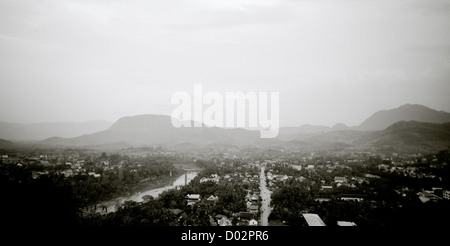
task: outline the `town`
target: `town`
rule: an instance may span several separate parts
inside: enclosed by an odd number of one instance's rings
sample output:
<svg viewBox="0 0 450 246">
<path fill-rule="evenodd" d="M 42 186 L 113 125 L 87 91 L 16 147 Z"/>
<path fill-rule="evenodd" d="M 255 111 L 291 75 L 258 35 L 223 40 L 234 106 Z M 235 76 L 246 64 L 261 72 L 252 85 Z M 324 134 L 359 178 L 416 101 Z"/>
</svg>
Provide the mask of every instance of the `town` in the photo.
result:
<svg viewBox="0 0 450 246">
<path fill-rule="evenodd" d="M 209 226 L 359 226 L 421 226 L 450 218 L 448 210 L 450 196 L 449 177 L 449 151 L 445 150 L 434 154 L 416 154 L 349 152 L 309 152 L 266 150 L 247 148 L 210 151 L 200 150 L 188 153 L 157 148 L 130 149 L 109 153 L 82 149 L 54 149 L 2 150 L 0 167 L 3 193 L 5 197 L 1 212 L 8 214 L 12 222 L 21 221 L 58 223 L 80 225 L 115 226 L 132 225 Z M 168 185 L 176 177 L 182 176 L 189 171 L 196 171 L 196 176 L 190 181 L 163 192 L 156 197 L 148 195 L 142 197 L 142 201 L 127 201 L 116 203 L 114 212 L 103 204 L 120 196 L 125 196 Z"/>
</svg>

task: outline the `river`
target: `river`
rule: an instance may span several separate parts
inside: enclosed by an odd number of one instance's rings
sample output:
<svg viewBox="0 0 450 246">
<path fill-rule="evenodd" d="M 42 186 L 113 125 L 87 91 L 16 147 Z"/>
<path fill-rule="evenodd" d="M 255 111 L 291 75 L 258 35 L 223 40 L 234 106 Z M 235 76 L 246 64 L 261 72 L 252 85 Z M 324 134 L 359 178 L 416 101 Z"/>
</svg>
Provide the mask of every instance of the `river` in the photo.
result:
<svg viewBox="0 0 450 246">
<path fill-rule="evenodd" d="M 149 195 L 156 198 L 162 193 L 169 190 L 173 189 L 177 187 L 184 186 L 186 181 L 188 183 L 198 175 L 198 172 L 188 172 L 180 176 L 174 181 L 169 185 L 163 186 L 165 187 L 156 188 L 140 192 L 137 192 L 127 197 L 122 197 L 116 198 L 112 200 L 101 203 L 100 206 L 97 206 L 97 212 L 104 213 L 102 206 L 106 206 L 108 213 L 116 211 L 116 206 L 122 204 L 126 201 L 130 201 L 141 202 L 143 201 L 143 196 Z"/>
</svg>

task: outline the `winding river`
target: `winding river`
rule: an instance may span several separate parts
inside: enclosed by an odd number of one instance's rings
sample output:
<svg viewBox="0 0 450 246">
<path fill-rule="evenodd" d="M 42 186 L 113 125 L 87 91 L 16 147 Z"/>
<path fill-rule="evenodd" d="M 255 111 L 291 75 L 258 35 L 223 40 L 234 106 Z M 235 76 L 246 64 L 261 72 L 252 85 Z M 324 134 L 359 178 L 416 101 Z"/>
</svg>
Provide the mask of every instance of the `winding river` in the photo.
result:
<svg viewBox="0 0 450 246">
<path fill-rule="evenodd" d="M 190 181 L 198 175 L 198 172 L 187 172 L 179 177 L 169 185 L 159 188 L 157 188 L 135 193 L 130 196 L 126 197 L 120 197 L 103 203 L 97 206 L 97 212 L 103 213 L 102 206 L 106 206 L 108 212 L 116 212 L 116 206 L 122 204 L 126 201 L 142 202 L 144 196 L 149 195 L 156 198 L 165 191 L 179 187 L 189 183 Z"/>
</svg>

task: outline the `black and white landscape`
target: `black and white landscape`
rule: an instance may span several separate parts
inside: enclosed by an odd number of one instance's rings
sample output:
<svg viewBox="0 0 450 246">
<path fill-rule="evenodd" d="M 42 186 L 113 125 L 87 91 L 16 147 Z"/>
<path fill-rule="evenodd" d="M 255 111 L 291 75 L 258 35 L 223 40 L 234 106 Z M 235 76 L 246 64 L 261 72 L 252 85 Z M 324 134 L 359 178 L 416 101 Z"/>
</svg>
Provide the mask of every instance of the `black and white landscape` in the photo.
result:
<svg viewBox="0 0 450 246">
<path fill-rule="evenodd" d="M 150 228 L 146 233 L 181 227 L 167 237 L 175 243 L 182 241 L 221 241 L 219 234 L 195 234 L 206 228 L 228 228 L 268 230 L 269 234 L 259 234 L 262 241 L 278 242 L 285 237 L 293 240 L 300 228 L 353 226 L 366 233 L 374 228 L 390 234 L 406 228 L 409 235 L 431 229 L 426 235 L 444 235 L 438 229 L 447 229 L 450 218 L 450 82 L 450 2 L 445 0 L 354 1 L 228 0 L 107 1 L 47 0 L 24 1 L 2 0 L 0 4 L 0 192 L 0 223 L 3 228 L 44 228 L 48 232 L 55 228 Z M 267 128 L 277 133 L 270 137 L 261 137 Z"/>
</svg>

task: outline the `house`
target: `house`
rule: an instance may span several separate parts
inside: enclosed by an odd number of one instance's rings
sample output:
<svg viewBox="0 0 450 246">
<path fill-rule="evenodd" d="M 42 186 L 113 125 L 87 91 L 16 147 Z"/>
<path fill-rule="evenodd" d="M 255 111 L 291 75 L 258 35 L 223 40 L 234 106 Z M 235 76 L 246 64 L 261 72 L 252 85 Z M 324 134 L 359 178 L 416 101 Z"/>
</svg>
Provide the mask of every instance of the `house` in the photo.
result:
<svg viewBox="0 0 450 246">
<path fill-rule="evenodd" d="M 326 202 L 330 201 L 330 198 L 329 198 L 317 197 L 319 198 L 315 198 L 314 200 L 320 202 Z"/>
<path fill-rule="evenodd" d="M 254 214 L 258 213 L 259 209 L 258 205 L 251 205 L 248 209 L 250 213 L 254 213 Z"/>
<path fill-rule="evenodd" d="M 207 201 L 211 201 L 214 202 L 218 201 L 219 197 L 218 199 L 218 196 L 216 196 L 212 195 L 208 197 L 207 200 Z"/>
<path fill-rule="evenodd" d="M 273 179 L 273 175 L 270 171 L 268 172 L 267 173 L 267 178 L 268 180 L 272 180 Z"/>
<path fill-rule="evenodd" d="M 259 196 L 256 194 L 254 194 L 252 195 L 250 200 L 253 202 L 257 202 L 259 200 Z"/>
<path fill-rule="evenodd" d="M 371 174 L 364 174 L 364 177 L 369 178 L 380 178 L 380 176 Z"/>
<path fill-rule="evenodd" d="M 444 190 L 442 194 L 443 194 L 443 198 L 447 200 L 450 200 L 450 191 L 448 190 Z"/>
<path fill-rule="evenodd" d="M 288 176 L 286 175 L 273 175 L 273 179 L 275 179 L 277 181 L 284 181 L 288 179 Z"/>
<path fill-rule="evenodd" d="M 334 182 L 337 183 L 338 183 L 342 184 L 347 182 L 347 178 L 345 177 L 341 177 L 337 176 L 334 178 Z"/>
<path fill-rule="evenodd" d="M 332 186 L 328 185 L 322 185 L 321 187 L 321 191 L 322 190 L 328 189 L 327 190 L 334 188 Z"/>
<path fill-rule="evenodd" d="M 313 170 L 314 169 L 314 165 L 309 165 L 305 168 L 308 170 Z"/>
<path fill-rule="evenodd" d="M 425 203 L 429 201 L 436 201 L 441 199 L 443 199 L 438 196 L 434 194 L 430 191 L 423 191 L 418 193 L 420 199 L 422 203 Z"/>
<path fill-rule="evenodd" d="M 326 226 L 326 225 L 323 221 L 317 214 L 308 213 L 304 213 L 302 214 L 308 225 L 309 226 Z"/>
<path fill-rule="evenodd" d="M 227 217 L 223 216 L 222 218 L 217 221 L 219 222 L 217 222 L 219 226 L 232 226 L 232 223 L 231 222 Z"/>
<path fill-rule="evenodd" d="M 337 225 L 340 226 L 355 226 L 357 225 L 353 222 L 343 221 L 337 221 Z"/>
<path fill-rule="evenodd" d="M 258 223 L 255 219 L 251 219 L 249 222 L 249 226 L 257 226 L 258 224 Z"/>
<path fill-rule="evenodd" d="M 102 176 L 99 174 L 94 173 L 96 172 L 88 172 L 89 177 L 90 176 L 94 176 L 92 177 L 98 178 Z"/>
<path fill-rule="evenodd" d="M 363 198 L 359 197 L 352 197 L 344 196 L 340 198 L 340 200 L 347 201 L 355 201 L 359 202 L 363 200 Z"/>
<path fill-rule="evenodd" d="M 300 165 L 291 165 L 291 167 L 295 169 L 300 171 L 302 168 L 302 166 Z"/>
<path fill-rule="evenodd" d="M 299 181 L 302 182 L 306 179 L 302 176 L 298 177 L 295 179 Z"/>
<path fill-rule="evenodd" d="M 209 181 L 218 184 L 220 180 L 220 177 L 211 175 L 211 177 L 209 178 L 205 177 L 201 178 L 200 183 L 209 182 Z"/>
<path fill-rule="evenodd" d="M 32 174 L 32 178 L 35 179 L 39 178 L 41 175 L 48 175 L 49 172 L 47 171 L 33 171 Z"/>
<path fill-rule="evenodd" d="M 247 193 L 246 197 L 245 195 L 245 200 L 247 201 L 251 201 L 251 197 L 250 193 Z"/>
<path fill-rule="evenodd" d="M 199 201 L 200 201 L 200 194 L 187 194 L 185 198 L 187 199 L 188 203 L 187 205 L 190 206 L 188 205 L 192 205 Z"/>
<path fill-rule="evenodd" d="M 200 200 L 200 194 L 187 194 L 186 197 L 188 200 L 198 200 L 196 201 Z"/>
<path fill-rule="evenodd" d="M 250 206 L 252 206 L 252 202 L 248 201 L 246 202 L 246 206 L 249 210 Z"/>
<path fill-rule="evenodd" d="M 61 173 L 65 175 L 65 177 L 69 177 L 73 175 L 73 171 L 70 169 L 66 170 L 65 170 L 61 172 Z"/>
<path fill-rule="evenodd" d="M 378 170 L 387 171 L 388 171 L 389 167 L 389 166 L 385 164 L 381 164 L 377 166 Z"/>
<path fill-rule="evenodd" d="M 239 218 L 242 220 L 249 220 L 254 219 L 255 215 L 254 213 L 246 212 L 240 212 L 239 214 Z"/>
</svg>

